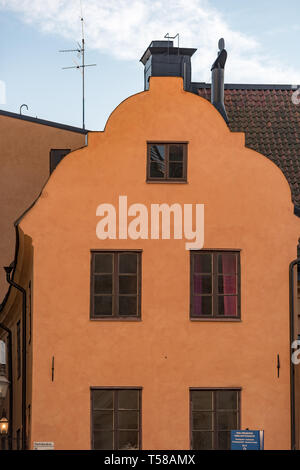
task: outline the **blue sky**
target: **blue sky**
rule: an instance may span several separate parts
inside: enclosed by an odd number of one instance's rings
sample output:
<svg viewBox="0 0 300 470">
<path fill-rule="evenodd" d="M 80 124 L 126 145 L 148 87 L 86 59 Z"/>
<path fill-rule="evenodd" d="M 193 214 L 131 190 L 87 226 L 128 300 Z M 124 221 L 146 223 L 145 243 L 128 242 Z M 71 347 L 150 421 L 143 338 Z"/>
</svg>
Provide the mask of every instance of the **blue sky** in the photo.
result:
<svg viewBox="0 0 300 470">
<path fill-rule="evenodd" d="M 30 109 L 23 114 L 81 127 L 82 123 L 81 73 L 77 70 L 61 70 L 65 66 L 72 66 L 77 59 L 76 54 L 58 53 L 60 49 L 74 48 L 81 37 L 80 8 L 81 2 L 85 19 L 86 50 L 86 63 L 97 63 L 97 67 L 86 68 L 86 128 L 93 130 L 102 130 L 110 113 L 123 99 L 143 90 L 143 67 L 139 60 L 152 39 L 162 39 L 168 31 L 171 35 L 180 34 L 180 46 L 197 47 L 192 63 L 194 81 L 210 81 L 210 67 L 216 56 L 218 39 L 224 36 L 228 53 L 225 75 L 226 83 L 271 83 L 300 84 L 299 40 L 300 36 L 300 0 L 259 0 L 167 0 L 133 0 L 129 2 L 122 0 L 71 0 L 0 0 L 0 50 L 1 58 L 0 81 L 5 84 L 5 101 L 0 104 L 1 109 L 19 113 L 20 104 L 26 103 Z"/>
</svg>

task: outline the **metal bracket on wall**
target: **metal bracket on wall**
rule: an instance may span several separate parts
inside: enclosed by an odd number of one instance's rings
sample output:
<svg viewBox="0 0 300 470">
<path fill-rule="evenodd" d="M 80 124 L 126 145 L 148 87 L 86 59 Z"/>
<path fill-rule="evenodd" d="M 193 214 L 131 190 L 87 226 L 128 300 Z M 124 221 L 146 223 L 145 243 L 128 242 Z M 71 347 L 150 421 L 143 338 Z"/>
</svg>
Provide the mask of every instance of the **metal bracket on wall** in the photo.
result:
<svg viewBox="0 0 300 470">
<path fill-rule="evenodd" d="M 52 374 L 52 383 L 54 380 L 54 355 L 52 358 L 52 370 L 51 368 Z"/>
</svg>

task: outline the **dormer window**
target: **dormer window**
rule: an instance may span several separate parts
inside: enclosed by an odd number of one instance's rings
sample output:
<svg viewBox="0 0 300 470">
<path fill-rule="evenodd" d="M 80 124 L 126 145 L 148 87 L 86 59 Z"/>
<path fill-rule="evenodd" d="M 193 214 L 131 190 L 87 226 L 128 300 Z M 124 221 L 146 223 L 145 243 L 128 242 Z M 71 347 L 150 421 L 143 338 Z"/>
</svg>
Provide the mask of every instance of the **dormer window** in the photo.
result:
<svg viewBox="0 0 300 470">
<path fill-rule="evenodd" d="M 147 145 L 147 182 L 186 182 L 187 178 L 187 143 L 173 142 L 149 142 Z"/>
</svg>

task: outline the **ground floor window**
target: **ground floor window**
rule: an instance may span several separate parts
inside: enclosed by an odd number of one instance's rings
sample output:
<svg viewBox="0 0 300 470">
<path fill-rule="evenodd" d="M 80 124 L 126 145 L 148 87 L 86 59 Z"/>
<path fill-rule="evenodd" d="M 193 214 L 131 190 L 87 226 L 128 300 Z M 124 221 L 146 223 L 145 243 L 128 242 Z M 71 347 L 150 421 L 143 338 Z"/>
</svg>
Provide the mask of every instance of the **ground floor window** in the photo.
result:
<svg viewBox="0 0 300 470">
<path fill-rule="evenodd" d="M 194 450 L 225 450 L 230 449 L 230 431 L 235 430 L 240 428 L 240 390 L 236 389 L 190 389 L 190 411 L 191 433 L 191 448 Z"/>
<path fill-rule="evenodd" d="M 141 389 L 133 388 L 91 388 L 92 430 L 92 449 L 103 450 L 136 450 L 141 449 Z"/>
</svg>

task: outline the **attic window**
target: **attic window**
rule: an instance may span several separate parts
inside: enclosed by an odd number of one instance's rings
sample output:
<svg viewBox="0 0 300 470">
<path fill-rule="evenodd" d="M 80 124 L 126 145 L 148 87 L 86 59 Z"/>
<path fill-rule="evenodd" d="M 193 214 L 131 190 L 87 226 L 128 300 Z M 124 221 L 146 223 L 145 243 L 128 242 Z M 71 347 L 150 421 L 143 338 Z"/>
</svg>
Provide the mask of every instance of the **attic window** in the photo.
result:
<svg viewBox="0 0 300 470">
<path fill-rule="evenodd" d="M 51 149 L 50 154 L 50 174 L 53 172 L 56 167 L 65 156 L 69 153 L 70 153 L 70 149 Z"/>
<path fill-rule="evenodd" d="M 151 142 L 147 144 L 147 182 L 186 182 L 187 178 L 187 143 L 175 142 L 162 143 L 156 142 Z"/>
</svg>

